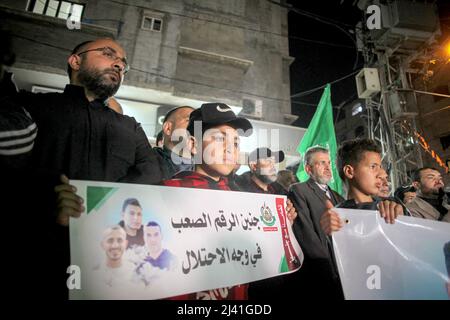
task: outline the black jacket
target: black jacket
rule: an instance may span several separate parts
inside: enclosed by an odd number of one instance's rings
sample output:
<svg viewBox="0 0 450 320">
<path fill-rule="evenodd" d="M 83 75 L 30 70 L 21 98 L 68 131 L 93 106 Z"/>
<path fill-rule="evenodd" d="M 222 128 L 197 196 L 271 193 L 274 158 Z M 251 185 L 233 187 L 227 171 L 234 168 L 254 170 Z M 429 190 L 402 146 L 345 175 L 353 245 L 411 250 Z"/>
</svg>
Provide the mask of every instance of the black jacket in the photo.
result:
<svg viewBox="0 0 450 320">
<path fill-rule="evenodd" d="M 293 201 L 298 213 L 298 217 L 295 221 L 293 228 L 296 236 L 301 246 L 306 258 L 329 258 L 327 237 L 320 227 L 320 220 L 321 216 L 326 210 L 325 202 L 328 198 L 324 192 L 313 180 L 309 179 L 308 182 L 292 184 L 289 194 Z M 337 192 L 332 191 L 332 204 L 336 205 L 344 200 Z"/>
<path fill-rule="evenodd" d="M 194 165 L 192 159 L 186 159 L 179 156 L 175 154 L 170 150 L 164 146 L 165 147 L 159 148 L 154 148 L 155 152 L 159 158 L 161 165 L 162 176 L 163 180 L 167 180 L 172 178 L 176 174 L 182 171 L 194 171 Z M 172 159 L 172 155 L 177 161 L 191 161 L 191 163 L 187 163 L 179 164 L 174 163 Z"/>
<path fill-rule="evenodd" d="M 21 92 L 20 97 L 22 104 L 31 115 L 38 127 L 39 133 L 36 138 L 32 158 L 32 162 L 36 169 L 44 169 L 58 174 L 63 173 L 71 179 L 91 180 L 115 182 L 129 182 L 151 184 L 155 184 L 162 180 L 159 160 L 151 147 L 145 134 L 139 123 L 133 118 L 119 114 L 107 107 L 105 103 L 97 100 L 90 102 L 86 99 L 83 88 L 79 86 L 67 85 L 63 93 L 34 94 L 27 92 Z"/>
<path fill-rule="evenodd" d="M 7 274 L 15 274 L 13 288 L 21 298 L 29 286 L 29 281 L 18 282 L 19 275 L 30 271 L 26 269 L 30 261 L 37 261 L 35 271 L 37 277 L 36 286 L 45 287 L 51 298 L 58 299 L 66 299 L 68 292 L 66 282 L 68 276 L 67 268 L 70 264 L 69 229 L 58 225 L 55 220 L 56 198 L 53 188 L 59 181 L 58 174 L 64 173 L 71 179 L 77 179 L 119 182 L 156 183 L 161 181 L 160 164 L 140 125 L 132 118 L 118 114 L 99 101 L 89 102 L 85 97 L 83 87 L 67 85 L 63 93 L 34 94 L 22 91 L 17 97 L 19 106 L 23 106 L 32 116 L 38 127 L 38 131 L 31 157 L 32 166 L 28 171 L 12 172 L 7 179 L 1 179 L 9 189 L 7 196 L 9 201 L 4 209 L 8 214 L 7 225 L 17 224 L 19 216 L 21 221 L 21 232 L 29 237 L 19 237 L 7 234 L 7 239 L 17 238 L 14 248 L 16 252 L 7 255 L 10 261 L 15 261 L 13 273 L 3 272 Z M 25 256 L 18 248 L 29 246 L 29 238 L 34 236 L 39 238 L 39 250 L 30 250 Z M 17 234 L 16 229 L 10 229 Z"/>
<path fill-rule="evenodd" d="M 276 181 L 268 185 L 268 192 L 259 187 L 251 178 L 251 172 L 249 171 L 239 175 L 234 175 L 234 181 L 239 191 L 245 192 L 260 193 L 274 194 L 287 195 L 287 191 Z"/>
<path fill-rule="evenodd" d="M 304 263 L 292 282 L 297 284 L 304 289 L 302 297 L 308 299 L 316 298 L 327 299 L 343 299 L 343 295 L 338 272 L 333 253 L 331 238 L 326 235 L 322 230 L 320 226 L 320 220 L 321 216 L 326 210 L 325 202 L 328 198 L 323 190 L 318 186 L 314 180 L 309 179 L 308 181 L 301 183 L 297 183 L 292 185 L 289 192 L 289 197 L 296 208 L 298 215 L 294 222 L 293 229 L 295 235 L 301 247 L 304 254 Z M 335 205 L 344 200 L 337 192 L 331 190 L 331 202 Z"/>
</svg>

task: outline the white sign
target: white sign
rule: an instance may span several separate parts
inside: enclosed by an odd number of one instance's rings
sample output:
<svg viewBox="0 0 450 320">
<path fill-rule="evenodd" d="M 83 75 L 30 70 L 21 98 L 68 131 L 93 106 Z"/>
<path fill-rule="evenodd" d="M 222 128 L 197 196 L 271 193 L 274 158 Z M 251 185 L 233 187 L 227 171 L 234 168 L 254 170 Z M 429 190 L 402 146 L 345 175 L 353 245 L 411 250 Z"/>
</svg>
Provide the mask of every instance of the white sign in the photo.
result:
<svg viewBox="0 0 450 320">
<path fill-rule="evenodd" d="M 449 275 L 447 270 L 450 266 L 446 265 L 445 246 L 450 247 L 450 223 L 434 221 L 403 216 L 398 218 L 395 224 L 387 224 L 376 211 L 346 209 L 334 209 L 346 223 L 342 230 L 333 233 L 333 243 L 341 281 L 346 299 L 449 299 Z"/>
<path fill-rule="evenodd" d="M 78 188 L 77 194 L 84 198 L 86 210 L 79 219 L 70 219 L 71 258 L 73 266 L 79 266 L 81 275 L 79 289 L 70 290 L 70 299 L 156 299 L 176 296 L 182 294 L 237 285 L 296 271 L 303 261 L 303 254 L 294 236 L 285 212 L 286 200 L 285 196 L 199 189 L 83 181 L 74 181 L 70 182 Z M 130 198 L 137 200 L 128 203 L 135 203 L 124 209 L 123 205 Z M 129 229 L 127 235 L 123 229 Z M 124 228 L 118 227 L 119 222 Z"/>
</svg>

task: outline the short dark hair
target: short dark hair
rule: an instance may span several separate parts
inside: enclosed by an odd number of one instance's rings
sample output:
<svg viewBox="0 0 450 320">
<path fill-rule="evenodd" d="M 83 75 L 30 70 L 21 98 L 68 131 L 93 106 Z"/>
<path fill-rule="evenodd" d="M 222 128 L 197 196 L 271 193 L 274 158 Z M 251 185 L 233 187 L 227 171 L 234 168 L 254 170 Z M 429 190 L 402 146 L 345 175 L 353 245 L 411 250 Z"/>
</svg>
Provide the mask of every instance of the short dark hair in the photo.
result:
<svg viewBox="0 0 450 320">
<path fill-rule="evenodd" d="M 150 227 L 155 226 L 159 227 L 160 231 L 161 229 L 160 225 L 156 222 L 155 221 L 151 221 L 147 223 L 146 226 L 146 227 Z"/>
<path fill-rule="evenodd" d="M 371 139 L 355 139 L 353 140 L 345 141 L 341 146 L 338 151 L 338 159 L 337 159 L 339 175 L 344 181 L 345 175 L 342 169 L 347 165 L 355 165 L 359 163 L 362 159 L 365 152 L 375 152 L 381 154 L 381 149 L 379 145 L 375 141 Z"/>
<path fill-rule="evenodd" d="M 124 212 L 127 206 L 130 205 L 137 206 L 141 208 L 142 208 L 139 202 L 136 198 L 129 198 L 125 200 L 122 207 L 122 211 Z"/>
<path fill-rule="evenodd" d="M 76 46 L 75 47 L 72 51 L 70 55 L 76 54 L 78 52 L 88 44 L 94 42 L 93 40 L 88 40 L 90 41 L 85 41 L 81 43 Z M 71 78 L 72 74 L 72 69 L 70 65 L 68 63 L 67 66 L 67 72 L 69 76 L 69 80 Z"/>
<path fill-rule="evenodd" d="M 168 111 L 165 116 L 163 120 L 163 123 L 167 122 L 174 113 L 179 110 L 185 108 L 189 108 L 193 110 L 195 110 L 195 108 L 190 106 L 184 105 L 186 106 L 182 106 L 176 107 Z"/>
<path fill-rule="evenodd" d="M 433 167 L 421 167 L 423 168 L 419 168 L 413 171 L 412 176 L 412 181 L 415 182 L 420 182 L 421 176 L 421 172 L 425 170 L 430 169 L 439 172 L 439 170 L 437 168 Z"/>
</svg>

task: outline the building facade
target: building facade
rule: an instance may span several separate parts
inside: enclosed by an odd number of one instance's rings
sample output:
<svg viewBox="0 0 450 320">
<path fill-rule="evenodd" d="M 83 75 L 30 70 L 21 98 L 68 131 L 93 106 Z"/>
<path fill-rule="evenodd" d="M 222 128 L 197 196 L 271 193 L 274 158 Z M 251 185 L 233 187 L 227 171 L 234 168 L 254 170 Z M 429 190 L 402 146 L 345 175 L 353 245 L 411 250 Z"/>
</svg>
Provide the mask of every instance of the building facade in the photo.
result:
<svg viewBox="0 0 450 320">
<path fill-rule="evenodd" d="M 68 82 L 66 59 L 77 43 L 101 37 L 115 38 L 125 48 L 131 68 L 116 95 L 126 114 L 133 116 L 141 123 L 151 141 L 161 129 L 161 121 L 166 112 L 175 106 L 186 105 L 198 107 L 205 102 L 219 101 L 229 104 L 235 111 L 252 120 L 256 128 L 265 128 L 267 122 L 278 124 L 288 133 L 289 154 L 296 158 L 295 148 L 305 130 L 289 126 L 297 117 L 291 115 L 289 67 L 294 58 L 289 56 L 287 25 L 287 10 L 264 0 L 183 0 L 130 1 L 116 0 L 0 0 L 1 28 L 11 31 L 16 59 L 13 70 L 19 88 L 40 92 L 62 90 Z M 263 141 L 269 138 L 259 140 L 257 145 L 265 145 Z M 251 144 L 243 144 L 249 148 L 256 147 Z"/>
</svg>

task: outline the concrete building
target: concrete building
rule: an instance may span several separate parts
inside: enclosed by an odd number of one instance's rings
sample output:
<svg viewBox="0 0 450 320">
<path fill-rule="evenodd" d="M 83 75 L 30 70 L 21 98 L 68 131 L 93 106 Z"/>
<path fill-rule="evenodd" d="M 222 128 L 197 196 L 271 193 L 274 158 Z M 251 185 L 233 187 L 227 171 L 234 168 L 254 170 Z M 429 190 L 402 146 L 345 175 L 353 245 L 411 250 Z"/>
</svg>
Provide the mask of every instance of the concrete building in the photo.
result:
<svg viewBox="0 0 450 320">
<path fill-rule="evenodd" d="M 338 107 L 339 109 L 337 113 L 337 120 L 335 126 L 336 133 L 336 137 L 338 144 L 342 143 L 344 141 L 357 138 L 368 138 L 367 125 L 367 110 L 365 106 L 365 99 L 357 99 Z"/>
<path fill-rule="evenodd" d="M 0 16 L 2 28 L 10 30 L 13 36 L 17 58 L 13 69 L 18 85 L 22 88 L 35 91 L 61 91 L 68 82 L 66 71 L 66 59 L 73 47 L 80 42 L 101 37 L 111 37 L 117 39 L 125 48 L 131 68 L 116 96 L 123 107 L 124 113 L 135 117 L 142 125 L 149 138 L 156 136 L 161 127 L 161 121 L 165 113 L 174 106 L 187 105 L 198 107 L 204 102 L 219 101 L 227 103 L 242 115 L 254 120 L 255 128 L 268 128 L 267 122 L 281 124 L 287 136 L 281 144 L 287 144 L 289 157 L 297 157 L 295 149 L 303 134 L 304 129 L 289 126 L 297 117 L 291 115 L 289 67 L 294 58 L 289 56 L 287 32 L 287 10 L 263 0 L 158 0 L 154 1 L 132 0 L 73 0 L 69 1 L 49 0 L 0 0 Z M 256 147 L 249 143 L 249 148 Z"/>
</svg>

